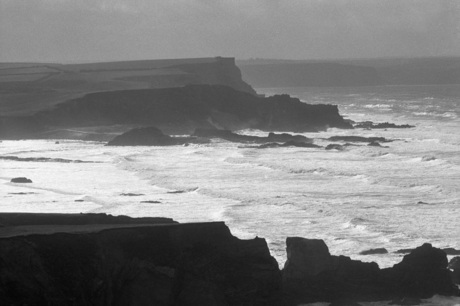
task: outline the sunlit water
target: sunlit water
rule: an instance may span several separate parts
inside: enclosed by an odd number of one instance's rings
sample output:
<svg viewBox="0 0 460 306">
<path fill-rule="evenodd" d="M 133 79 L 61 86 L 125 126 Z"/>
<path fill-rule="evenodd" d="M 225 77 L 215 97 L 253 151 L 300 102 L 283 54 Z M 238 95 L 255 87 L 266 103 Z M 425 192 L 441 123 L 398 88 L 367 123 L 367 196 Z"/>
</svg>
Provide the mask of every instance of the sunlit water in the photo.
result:
<svg viewBox="0 0 460 306">
<path fill-rule="evenodd" d="M 42 157 L 89 161 L 94 163 L 31 162 L 0 160 L 0 210 L 4 212 L 102 212 L 135 216 L 165 216 L 183 222 L 224 220 L 235 235 L 241 238 L 263 237 L 267 239 L 271 251 L 281 265 L 285 262 L 285 240 L 289 235 L 324 239 L 333 255 L 341 254 L 365 261 L 375 261 L 382 267 L 388 267 L 401 260 L 402 256 L 394 253 L 398 249 L 416 247 L 427 241 L 438 247 L 460 248 L 460 86 L 393 86 L 388 87 L 338 88 L 291 88 L 259 89 L 258 92 L 267 94 L 288 93 L 310 103 L 338 104 L 341 114 L 352 120 L 412 124 L 416 128 L 379 130 L 345 130 L 331 129 L 326 132 L 303 134 L 316 139 L 315 143 L 324 146 L 331 143 L 324 138 L 336 135 L 384 136 L 395 141 L 383 144 L 389 148 L 370 147 L 363 144 L 349 147 L 344 151 L 309 148 L 281 148 L 261 149 L 220 141 L 211 144 L 167 147 L 107 147 L 97 142 L 33 140 L 19 141 L 3 141 L 0 145 L 0 156 Z M 358 252 L 384 246 L 390 253 L 381 255 L 363 256 Z M 12 184 L 9 179 L 23 175 L 33 180 L 33 184 Z M 435 299 L 437 304 L 454 305 L 459 300 Z M 242 131 L 247 134 L 267 135 L 259 131 Z"/>
</svg>

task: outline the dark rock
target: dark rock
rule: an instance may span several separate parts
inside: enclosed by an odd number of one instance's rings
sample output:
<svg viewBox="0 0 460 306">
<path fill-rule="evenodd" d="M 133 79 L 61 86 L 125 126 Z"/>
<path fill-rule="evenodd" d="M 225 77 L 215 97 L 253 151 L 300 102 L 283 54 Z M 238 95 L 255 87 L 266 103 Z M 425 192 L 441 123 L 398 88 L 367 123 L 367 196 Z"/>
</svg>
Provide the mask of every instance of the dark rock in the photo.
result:
<svg viewBox="0 0 460 306">
<path fill-rule="evenodd" d="M 451 259 L 448 265 L 448 268 L 452 270 L 451 277 L 452 275 L 452 281 L 456 284 L 460 285 L 460 256 L 458 256 Z"/>
<path fill-rule="evenodd" d="M 230 130 L 237 130 L 252 128 L 267 131 L 277 131 L 310 132 L 324 130 L 330 127 L 352 129 L 351 125 L 345 121 L 340 114 L 336 105 L 311 105 L 286 95 L 277 95 L 270 97 L 261 97 L 245 92 L 238 91 L 230 87 L 219 85 L 189 85 L 184 87 L 155 89 L 124 90 L 92 93 L 76 99 L 57 105 L 54 109 L 40 112 L 28 117 L 0 117 L 0 137 L 8 138 L 29 135 L 36 137 L 50 137 L 54 134 L 44 133 L 50 132 L 48 127 L 53 126 L 54 130 L 64 130 L 71 127 L 110 127 L 116 125 L 137 126 L 154 126 L 172 134 L 188 134 L 199 128 L 213 128 L 217 127 Z"/>
<path fill-rule="evenodd" d="M 310 143 L 293 141 L 289 141 L 281 144 L 274 142 L 276 143 L 269 143 L 263 144 L 257 147 L 257 148 L 262 149 L 269 148 L 288 147 L 293 147 L 312 148 L 320 148 L 320 146 Z"/>
<path fill-rule="evenodd" d="M 387 122 L 374 124 L 374 123 L 370 121 L 367 121 L 363 122 L 359 122 L 354 125 L 355 128 L 374 129 L 378 129 L 397 128 L 411 128 L 416 127 L 411 125 L 405 124 L 401 125 L 397 125 L 393 123 L 389 123 Z"/>
<path fill-rule="evenodd" d="M 287 142 L 291 141 L 307 143 L 311 143 L 314 141 L 310 138 L 308 138 L 302 135 L 294 135 L 286 133 L 281 133 L 279 134 L 271 132 L 268 135 L 267 140 L 273 142 Z"/>
<path fill-rule="evenodd" d="M 374 299 L 378 299 L 381 289 L 374 289 L 379 283 L 379 269 L 377 263 L 365 263 L 342 256 L 331 256 L 326 245 L 322 240 L 309 239 L 294 237 L 296 238 L 287 238 L 286 242 L 287 248 L 287 260 L 284 268 L 282 272 L 283 280 L 283 287 L 287 296 L 291 299 L 293 303 L 301 303 L 323 301 L 334 301 L 352 298 L 355 300 L 369 299 L 371 294 Z"/>
<path fill-rule="evenodd" d="M 18 177 L 11 179 L 11 182 L 14 183 L 32 183 L 32 180 L 29 179 L 25 177 Z"/>
<path fill-rule="evenodd" d="M 380 143 L 376 141 L 373 141 L 369 143 L 368 146 L 382 147 Z"/>
<path fill-rule="evenodd" d="M 101 162 L 93 161 L 71 160 L 67 159 L 57 158 L 37 157 L 27 157 L 7 156 L 0 156 L 0 160 L 9 160 L 25 162 L 48 162 L 69 163 L 99 163 Z"/>
<path fill-rule="evenodd" d="M 435 248 L 430 244 L 426 243 L 415 249 L 409 254 L 405 256 L 402 261 L 391 268 L 383 269 L 382 274 L 391 289 L 403 296 L 409 296 L 421 298 L 427 298 L 431 297 L 435 294 L 448 295 L 454 295 L 458 294 L 458 289 L 453 285 L 447 265 L 447 255 L 440 249 Z"/>
<path fill-rule="evenodd" d="M 152 200 L 148 200 L 146 201 L 142 201 L 139 203 L 148 203 L 155 204 L 162 203 L 159 201 Z"/>
<path fill-rule="evenodd" d="M 0 223 L 9 226 L 49 225 L 77 225 L 100 224 L 154 224 L 177 223 L 170 218 L 156 217 L 131 218 L 127 216 L 115 216 L 108 214 L 98 213 L 100 214 L 70 214 L 48 213 L 41 214 L 39 213 L 0 213 Z"/>
<path fill-rule="evenodd" d="M 135 193 L 122 193 L 119 195 L 124 196 L 141 196 L 145 194 Z"/>
<path fill-rule="evenodd" d="M 144 127 L 142 128 L 135 128 L 127 132 L 117 136 L 107 143 L 108 146 L 160 146 L 183 145 L 187 145 L 190 143 L 197 143 L 201 144 L 210 142 L 207 140 L 202 138 L 192 137 L 172 137 L 168 135 L 163 134 L 161 130 L 155 127 Z"/>
<path fill-rule="evenodd" d="M 142 128 L 136 128 L 116 137 L 110 141 L 107 145 L 112 146 L 157 146 L 176 145 L 177 143 L 169 136 L 162 133 L 162 131 L 157 128 L 153 127 L 146 127 Z"/>
<path fill-rule="evenodd" d="M 395 252 L 395 253 L 400 254 L 408 254 L 410 253 L 415 249 L 411 248 L 406 248 L 408 249 L 400 249 Z"/>
<path fill-rule="evenodd" d="M 233 142 L 252 143 L 279 142 L 290 142 L 310 144 L 314 141 L 313 140 L 304 136 L 300 135 L 293 135 L 286 133 L 277 134 L 272 132 L 266 137 L 243 135 L 241 135 L 228 130 L 212 129 L 196 129 L 192 136 L 204 138 L 218 138 Z"/>
<path fill-rule="evenodd" d="M 348 257 L 330 255 L 327 247 L 322 240 L 310 240 L 302 238 L 287 238 L 287 251 L 288 259 L 282 274 L 285 293 L 293 303 L 306 303 L 322 301 L 333 301 L 347 299 L 355 301 L 374 301 L 389 300 L 400 297 L 429 298 L 435 294 L 448 295 L 459 295 L 458 289 L 453 285 L 447 265 L 446 255 L 442 250 L 434 248 L 429 244 L 425 244 L 404 257 L 403 261 L 391 268 L 380 270 L 377 264 L 352 260 Z"/>
<path fill-rule="evenodd" d="M 275 305 L 280 292 L 280 273 L 277 263 L 270 255 L 265 239 L 240 240 L 232 236 L 228 228 L 222 222 L 208 223 L 130 226 L 86 233 L 57 233 L 49 235 L 38 235 L 20 236 L 0 239 L 0 275 L 0 297 L 2 304 L 11 305 Z"/>
<path fill-rule="evenodd" d="M 328 138 L 328 140 L 333 141 L 339 141 L 358 142 L 366 142 L 370 143 L 375 142 L 390 142 L 393 140 L 389 140 L 383 137 L 371 137 L 353 136 L 332 136 Z"/>
<path fill-rule="evenodd" d="M 418 305 L 422 304 L 422 300 L 421 300 L 417 298 L 405 297 L 406 298 L 397 299 L 390 302 L 389 305 Z"/>
<path fill-rule="evenodd" d="M 328 144 L 325 149 L 328 150 L 336 150 L 343 151 L 345 149 L 344 145 L 336 144 Z"/>
<path fill-rule="evenodd" d="M 388 252 L 389 251 L 384 248 L 378 248 L 374 249 L 371 249 L 363 251 L 358 254 L 362 255 L 366 255 L 381 254 L 387 254 Z"/>
<path fill-rule="evenodd" d="M 76 199 L 78 200 L 74 200 L 74 202 L 84 202 L 84 200 L 82 199 Z"/>
<path fill-rule="evenodd" d="M 442 250 L 448 255 L 460 255 L 460 250 L 459 250 L 452 248 L 443 248 Z"/>
<path fill-rule="evenodd" d="M 355 301 L 351 300 L 345 300 L 347 299 L 343 300 L 333 301 L 333 302 L 328 305 L 330 306 L 361 306 L 363 305 Z"/>
</svg>

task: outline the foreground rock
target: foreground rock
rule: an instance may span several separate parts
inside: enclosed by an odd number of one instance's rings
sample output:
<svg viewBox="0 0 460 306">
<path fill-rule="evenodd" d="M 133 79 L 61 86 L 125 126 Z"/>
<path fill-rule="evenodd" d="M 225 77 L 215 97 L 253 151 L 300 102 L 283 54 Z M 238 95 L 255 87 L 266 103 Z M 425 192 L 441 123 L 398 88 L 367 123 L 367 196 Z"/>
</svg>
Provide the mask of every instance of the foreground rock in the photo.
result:
<svg viewBox="0 0 460 306">
<path fill-rule="evenodd" d="M 280 291 L 280 273 L 276 261 L 271 257 L 265 239 L 240 240 L 232 236 L 228 228 L 221 222 L 216 223 L 127 225 L 88 233 L 68 232 L 43 235 L 38 234 L 0 239 L 0 275 L 0 300 L 7 305 L 263 305 L 276 304 L 275 297 Z"/>
<path fill-rule="evenodd" d="M 335 305 L 356 305 L 362 301 L 392 300 L 398 304 L 430 297 L 435 294 L 448 295 L 459 295 L 458 289 L 453 285 L 451 272 L 447 268 L 447 258 L 444 252 L 427 244 L 417 248 L 392 268 L 380 269 L 376 263 L 366 263 L 343 256 L 332 256 L 324 241 L 294 237 L 286 239 L 288 259 L 281 273 L 275 260 L 271 257 L 265 239 L 240 240 L 232 235 L 223 222 L 179 224 L 168 218 L 133 218 L 100 214 L 40 214 L 0 213 L 0 304 L 11 305 L 294 305 L 327 300 Z M 452 262 L 450 268 L 456 271 L 458 263 Z"/>
<path fill-rule="evenodd" d="M 457 284 L 460 285 L 460 256 L 458 256 L 451 259 L 448 266 L 452 271 L 452 281 Z"/>
<path fill-rule="evenodd" d="M 287 299 L 294 304 L 301 303 L 323 301 L 339 301 L 344 300 L 365 301 L 391 300 L 405 297 L 428 298 L 436 294 L 447 295 L 459 295 L 458 289 L 453 285 L 447 265 L 447 256 L 442 250 L 434 248 L 429 244 L 425 244 L 404 257 L 403 261 L 391 268 L 381 270 L 376 263 L 368 263 L 352 260 L 348 257 L 330 255 L 329 250 L 322 240 L 312 240 L 295 237 L 287 239 L 287 261 L 282 273 L 283 285 Z"/>
</svg>

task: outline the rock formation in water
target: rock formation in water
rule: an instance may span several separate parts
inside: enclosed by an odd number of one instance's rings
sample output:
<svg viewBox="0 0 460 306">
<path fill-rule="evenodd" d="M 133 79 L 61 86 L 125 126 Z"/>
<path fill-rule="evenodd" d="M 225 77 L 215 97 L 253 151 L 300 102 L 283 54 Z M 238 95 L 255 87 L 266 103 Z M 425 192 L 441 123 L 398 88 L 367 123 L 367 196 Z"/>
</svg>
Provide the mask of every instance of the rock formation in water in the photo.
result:
<svg viewBox="0 0 460 306">
<path fill-rule="evenodd" d="M 155 127 L 145 127 L 143 128 L 136 128 L 131 130 L 116 137 L 107 143 L 108 146 L 162 146 L 179 145 L 183 145 L 189 143 L 205 143 L 210 142 L 204 138 L 190 137 L 172 137 L 168 135 L 163 134 L 161 130 Z"/>
<path fill-rule="evenodd" d="M 143 128 L 136 128 L 120 135 L 108 142 L 107 146 L 158 146 L 181 145 L 196 143 L 200 144 L 210 142 L 210 140 L 216 138 L 226 140 L 231 142 L 246 143 L 264 143 L 263 145 L 282 146 L 317 147 L 319 147 L 310 143 L 314 140 L 301 135 L 293 135 L 285 133 L 278 134 L 276 133 L 271 133 L 266 137 L 243 135 L 232 132 L 228 130 L 210 129 L 196 129 L 194 133 L 190 136 L 182 137 L 173 137 L 166 135 L 159 129 L 155 127 L 147 127 Z M 271 141 L 285 142 L 283 144 L 273 143 L 265 144 Z"/>
<path fill-rule="evenodd" d="M 17 178 L 12 178 L 11 181 L 13 183 L 32 183 L 32 180 L 25 177 L 15 177 Z"/>
<path fill-rule="evenodd" d="M 356 122 L 354 125 L 355 128 L 374 129 L 378 129 L 397 128 L 412 128 L 416 126 L 405 124 L 399 125 L 392 123 L 385 122 L 381 123 L 374 123 L 371 121 L 365 121 L 363 122 Z"/>
<path fill-rule="evenodd" d="M 287 95 L 278 95 L 266 98 L 259 97 L 224 86 L 214 85 L 192 85 L 178 88 L 130 90 L 95 93 L 60 104 L 54 110 L 39 112 L 28 118 L 20 117 L 17 122 L 12 118 L 0 122 L 0 138 L 17 137 L 22 133 L 22 137 L 56 137 L 63 131 L 72 134 L 77 130 L 91 127 L 95 128 L 119 126 L 131 127 L 136 126 L 155 126 L 169 134 L 189 134 L 198 128 L 216 128 L 232 130 L 251 128 L 269 131 L 292 131 L 299 132 L 323 130 L 329 127 L 344 128 L 353 128 L 339 114 L 337 106 L 333 105 L 309 105 Z M 13 132 L 8 126 L 22 127 Z"/>
<path fill-rule="evenodd" d="M 238 134 L 228 130 L 210 129 L 196 129 L 192 136 L 202 137 L 209 138 L 217 138 L 227 140 L 233 142 L 248 142 L 255 143 L 278 142 L 285 142 L 294 141 L 300 143 L 312 143 L 313 140 L 302 135 L 293 135 L 286 133 L 276 133 L 270 132 L 267 137 L 244 135 Z"/>
</svg>

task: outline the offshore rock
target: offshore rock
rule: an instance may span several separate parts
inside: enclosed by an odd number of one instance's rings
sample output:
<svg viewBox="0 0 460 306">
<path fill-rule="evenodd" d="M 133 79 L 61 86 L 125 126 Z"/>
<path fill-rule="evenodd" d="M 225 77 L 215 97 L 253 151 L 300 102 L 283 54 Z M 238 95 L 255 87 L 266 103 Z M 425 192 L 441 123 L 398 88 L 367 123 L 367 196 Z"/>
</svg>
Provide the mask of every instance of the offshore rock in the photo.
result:
<svg viewBox="0 0 460 306">
<path fill-rule="evenodd" d="M 388 252 L 388 250 L 384 248 L 377 248 L 375 249 L 371 249 L 362 251 L 358 254 L 362 255 L 366 255 L 383 254 L 387 254 Z"/>
<path fill-rule="evenodd" d="M 11 182 L 14 183 L 32 183 L 32 180 L 29 179 L 25 177 L 18 177 L 11 179 Z"/>
<path fill-rule="evenodd" d="M 4 305 L 193 305 L 274 305 L 280 289 L 280 274 L 277 263 L 270 255 L 265 239 L 240 240 L 234 237 L 222 222 L 210 223 L 182 224 L 119 224 L 97 230 L 88 226 L 56 227 L 54 233 L 38 234 L 29 228 L 30 234 L 7 235 L 8 227 L 0 229 L 0 299 Z M 44 225 L 34 227 L 37 231 Z"/>
<path fill-rule="evenodd" d="M 263 144 L 257 147 L 257 148 L 261 149 L 270 148 L 289 147 L 293 147 L 310 148 L 320 148 L 322 147 L 311 143 L 294 141 L 287 141 L 289 142 L 281 143 L 269 143 Z"/>
<path fill-rule="evenodd" d="M 233 132 L 229 130 L 215 129 L 196 129 L 192 136 L 208 138 L 217 138 L 222 139 L 233 142 L 249 142 L 253 143 L 276 142 L 287 142 L 294 141 L 300 143 L 312 143 L 313 140 L 302 135 L 294 135 L 286 133 L 276 133 L 270 132 L 267 137 L 254 136 L 246 135 L 241 135 Z"/>
<path fill-rule="evenodd" d="M 374 129 L 378 129 L 397 128 L 412 128 L 416 126 L 409 125 L 407 124 L 399 125 L 392 123 L 385 122 L 383 123 L 378 123 L 376 124 L 371 121 L 365 121 L 363 122 L 357 122 L 354 126 L 355 128 Z"/>
<path fill-rule="evenodd" d="M 182 145 L 190 143 L 207 143 L 208 141 L 204 139 L 199 139 L 195 137 L 172 137 L 168 135 L 163 134 L 161 130 L 155 127 L 146 127 L 142 128 L 136 128 L 131 130 L 116 137 L 107 143 L 108 146 L 163 146 L 178 145 Z"/>
<path fill-rule="evenodd" d="M 333 141 L 338 141 L 357 142 L 370 142 L 368 143 L 377 142 L 391 142 L 392 140 L 387 139 L 383 137 L 371 137 L 353 136 L 332 136 L 328 138 L 328 140 Z"/>
</svg>

